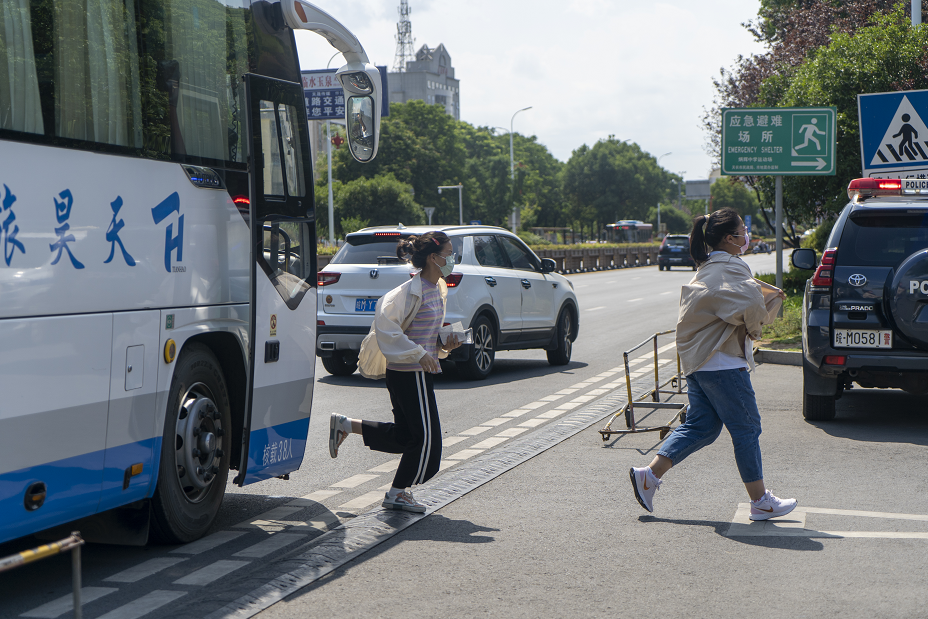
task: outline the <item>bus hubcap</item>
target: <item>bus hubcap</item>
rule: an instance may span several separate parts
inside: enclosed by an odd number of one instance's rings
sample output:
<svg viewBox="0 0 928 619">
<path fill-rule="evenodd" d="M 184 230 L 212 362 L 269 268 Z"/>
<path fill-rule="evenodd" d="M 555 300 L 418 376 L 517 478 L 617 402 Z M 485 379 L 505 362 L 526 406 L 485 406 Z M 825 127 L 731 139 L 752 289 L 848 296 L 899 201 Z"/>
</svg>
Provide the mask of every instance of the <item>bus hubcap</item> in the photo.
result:
<svg viewBox="0 0 928 619">
<path fill-rule="evenodd" d="M 189 388 L 182 399 L 177 416 L 175 439 L 175 458 L 179 483 L 189 501 L 196 502 L 204 497 L 219 470 L 221 459 L 223 455 L 221 438 L 224 434 L 221 415 L 207 386 L 202 383 L 196 383 Z"/>
</svg>

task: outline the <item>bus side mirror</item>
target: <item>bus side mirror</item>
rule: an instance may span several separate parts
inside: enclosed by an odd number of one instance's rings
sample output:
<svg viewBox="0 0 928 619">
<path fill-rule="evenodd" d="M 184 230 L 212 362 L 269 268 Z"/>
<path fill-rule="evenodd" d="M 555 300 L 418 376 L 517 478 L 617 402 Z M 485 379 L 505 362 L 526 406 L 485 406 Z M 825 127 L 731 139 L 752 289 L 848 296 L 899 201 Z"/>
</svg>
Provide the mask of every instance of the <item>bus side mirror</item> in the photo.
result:
<svg viewBox="0 0 928 619">
<path fill-rule="evenodd" d="M 361 70 L 355 69 L 356 62 L 340 68 L 336 75 L 342 84 L 346 103 L 346 116 L 349 151 L 356 160 L 363 163 L 373 160 L 377 153 L 380 128 L 381 86 L 380 73 L 373 65 L 365 64 Z"/>
</svg>

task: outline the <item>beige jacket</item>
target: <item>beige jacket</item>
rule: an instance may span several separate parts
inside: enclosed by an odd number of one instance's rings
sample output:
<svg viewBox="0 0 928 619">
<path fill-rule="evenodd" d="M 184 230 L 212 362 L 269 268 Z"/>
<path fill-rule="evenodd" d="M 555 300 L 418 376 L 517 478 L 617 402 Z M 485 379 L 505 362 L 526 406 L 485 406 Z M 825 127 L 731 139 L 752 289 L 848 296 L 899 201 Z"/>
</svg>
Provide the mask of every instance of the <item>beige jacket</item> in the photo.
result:
<svg viewBox="0 0 928 619">
<path fill-rule="evenodd" d="M 754 278 L 748 265 L 738 257 L 727 253 L 714 255 L 701 265 L 692 280 L 682 288 L 678 322 L 676 328 L 676 344 L 684 376 L 696 371 L 718 351 L 745 359 L 745 339 L 748 334 L 753 339 L 761 338 L 761 325 L 770 324 L 776 318 L 782 302 L 778 295 L 780 290 Z M 752 359 L 748 359 L 749 366 L 753 367 Z"/>
<path fill-rule="evenodd" d="M 400 363 L 417 363 L 426 353 L 425 349 L 408 338 L 405 332 L 412 322 L 421 306 L 423 293 L 420 275 L 417 274 L 408 281 L 390 291 L 378 300 L 375 313 L 375 318 L 368 334 L 363 341 L 359 355 L 358 367 L 361 374 L 369 379 L 379 379 L 385 376 L 387 362 Z M 442 324 L 447 304 L 447 287 L 445 281 L 439 277 L 438 284 L 443 307 L 442 314 Z M 445 358 L 448 354 L 439 348 L 439 358 Z"/>
</svg>

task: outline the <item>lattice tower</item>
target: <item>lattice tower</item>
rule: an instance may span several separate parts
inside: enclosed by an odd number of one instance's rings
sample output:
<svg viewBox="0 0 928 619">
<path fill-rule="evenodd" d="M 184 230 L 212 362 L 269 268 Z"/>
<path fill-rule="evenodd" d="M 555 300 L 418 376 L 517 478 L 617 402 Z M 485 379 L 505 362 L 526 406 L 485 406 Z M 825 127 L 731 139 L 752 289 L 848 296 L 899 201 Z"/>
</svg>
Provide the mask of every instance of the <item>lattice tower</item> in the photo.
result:
<svg viewBox="0 0 928 619">
<path fill-rule="evenodd" d="M 397 24 L 396 45 L 395 59 L 393 69 L 394 72 L 405 72 L 406 66 L 406 61 L 415 61 L 414 40 L 412 36 L 410 16 L 411 10 L 409 7 L 407 0 L 402 0 L 398 9 L 400 19 Z"/>
</svg>

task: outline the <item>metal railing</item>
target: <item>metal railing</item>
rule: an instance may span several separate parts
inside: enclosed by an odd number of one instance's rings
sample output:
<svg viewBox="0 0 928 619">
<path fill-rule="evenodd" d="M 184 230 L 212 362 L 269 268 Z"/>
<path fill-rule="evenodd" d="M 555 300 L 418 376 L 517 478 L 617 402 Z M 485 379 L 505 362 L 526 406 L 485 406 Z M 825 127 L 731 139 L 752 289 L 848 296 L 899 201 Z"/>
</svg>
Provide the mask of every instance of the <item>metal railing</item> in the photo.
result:
<svg viewBox="0 0 928 619">
<path fill-rule="evenodd" d="M 75 619 L 82 619 L 81 602 L 81 554 L 80 547 L 85 543 L 79 532 L 73 532 L 70 537 L 32 549 L 23 551 L 0 559 L 0 573 L 17 568 L 23 565 L 65 552 L 70 551 L 72 558 L 73 615 Z"/>
<path fill-rule="evenodd" d="M 625 434 L 658 431 L 662 440 L 672 429 L 671 424 L 678 420 L 683 424 L 688 404 L 675 402 L 661 402 L 660 395 L 683 395 L 681 366 L 679 355 L 676 355 L 676 374 L 663 383 L 659 382 L 658 337 L 675 333 L 675 329 L 656 333 L 633 348 L 623 353 L 627 393 L 627 403 L 612 416 L 600 432 L 603 441 L 607 441 L 613 434 Z M 646 392 L 637 400 L 632 396 L 632 380 L 629 367 L 629 355 L 649 343 L 653 342 L 654 388 Z M 650 427 L 638 427 L 635 418 L 635 404 L 648 409 L 674 409 L 678 411 L 666 424 Z M 627 430 L 612 430 L 612 423 L 621 415 L 625 416 Z M 671 385 L 672 391 L 662 388 Z"/>
</svg>

